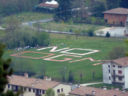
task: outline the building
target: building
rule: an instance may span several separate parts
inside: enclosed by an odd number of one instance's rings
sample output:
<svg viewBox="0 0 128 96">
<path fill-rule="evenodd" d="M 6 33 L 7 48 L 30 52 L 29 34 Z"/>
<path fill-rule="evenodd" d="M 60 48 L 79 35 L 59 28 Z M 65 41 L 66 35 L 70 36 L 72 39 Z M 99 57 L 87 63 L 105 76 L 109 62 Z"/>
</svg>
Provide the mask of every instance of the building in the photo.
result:
<svg viewBox="0 0 128 96">
<path fill-rule="evenodd" d="M 120 26 L 124 26 L 125 24 L 128 13 L 128 9 L 124 8 L 117 8 L 109 10 L 108 10 L 102 13 L 104 13 L 104 18 L 106 23 L 110 25 Z"/>
<path fill-rule="evenodd" d="M 86 87 L 81 87 L 77 88 L 73 90 L 69 93 L 70 95 L 71 96 L 128 96 L 128 92 L 123 91 L 119 91 L 118 89 L 107 90 L 106 88 L 102 89 L 100 88 Z"/>
<path fill-rule="evenodd" d="M 36 10 L 39 11 L 37 10 L 42 11 L 46 11 L 51 12 L 55 10 L 57 8 L 58 8 L 59 5 L 57 1 L 53 0 L 51 1 L 49 1 L 43 2 L 36 6 Z"/>
<path fill-rule="evenodd" d="M 103 82 L 109 84 L 115 84 L 120 85 L 124 88 L 128 88 L 128 57 L 126 57 L 118 59 L 105 62 L 104 63 L 102 66 L 103 70 Z"/>
<path fill-rule="evenodd" d="M 58 96 L 58 94 L 63 93 L 67 95 L 68 95 L 68 94 L 71 90 L 71 89 L 70 85 L 59 83 L 61 82 L 52 81 L 49 79 L 45 80 L 33 78 L 29 78 L 27 74 L 24 75 L 26 76 L 21 76 L 13 75 L 9 77 L 8 76 L 9 82 L 7 86 L 6 85 L 5 91 L 9 90 L 13 90 L 15 92 L 19 91 L 22 87 L 23 93 L 24 91 L 23 96 L 44 96 L 47 89 L 48 90 L 50 88 L 52 88 L 54 90 L 55 94 L 55 96 Z"/>
<path fill-rule="evenodd" d="M 126 20 L 125 27 L 125 31 L 124 32 L 125 36 L 128 36 L 128 15 Z"/>
</svg>

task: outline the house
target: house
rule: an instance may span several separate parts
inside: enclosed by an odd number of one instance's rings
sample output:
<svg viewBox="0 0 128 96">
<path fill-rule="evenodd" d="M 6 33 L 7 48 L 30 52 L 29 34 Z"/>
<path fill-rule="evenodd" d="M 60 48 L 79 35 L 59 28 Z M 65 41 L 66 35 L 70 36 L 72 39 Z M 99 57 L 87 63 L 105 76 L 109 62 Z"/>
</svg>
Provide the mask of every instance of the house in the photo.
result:
<svg viewBox="0 0 128 96">
<path fill-rule="evenodd" d="M 77 88 L 73 90 L 69 93 L 70 95 L 71 96 L 128 96 L 128 92 L 122 91 L 117 90 L 119 89 L 115 89 L 107 90 L 105 87 L 104 89 L 89 87 L 81 87 Z"/>
<path fill-rule="evenodd" d="M 59 5 L 57 1 L 53 0 L 51 1 L 49 1 L 43 2 L 36 6 L 36 10 L 38 11 L 38 10 L 42 11 L 40 10 L 44 11 L 48 11 L 51 12 L 55 10 L 57 8 L 58 8 Z"/>
<path fill-rule="evenodd" d="M 125 24 L 128 13 L 128 9 L 124 8 L 117 8 L 109 10 L 108 10 L 102 13 L 104 13 L 104 18 L 106 23 L 110 25 L 120 26 L 124 26 Z"/>
<path fill-rule="evenodd" d="M 63 93 L 67 95 L 68 95 L 68 94 L 71 90 L 71 89 L 70 85 L 59 83 L 61 82 L 52 81 L 49 79 L 44 80 L 44 79 L 29 78 L 27 74 L 24 75 L 26 76 L 22 76 L 14 75 L 8 77 L 9 81 L 8 85 L 6 86 L 5 91 L 9 90 L 13 90 L 15 92 L 19 91 L 22 87 L 23 93 L 24 91 L 23 96 L 44 96 L 47 89 L 48 90 L 50 88 L 52 88 L 54 90 L 55 94 L 55 96 L 58 96 L 58 94 Z"/>
<path fill-rule="evenodd" d="M 103 70 L 103 82 L 107 84 L 114 84 L 122 86 L 124 89 L 128 88 L 128 57 L 122 57 L 124 58 L 115 59 L 117 60 L 112 60 L 104 62 L 102 66 Z"/>
</svg>

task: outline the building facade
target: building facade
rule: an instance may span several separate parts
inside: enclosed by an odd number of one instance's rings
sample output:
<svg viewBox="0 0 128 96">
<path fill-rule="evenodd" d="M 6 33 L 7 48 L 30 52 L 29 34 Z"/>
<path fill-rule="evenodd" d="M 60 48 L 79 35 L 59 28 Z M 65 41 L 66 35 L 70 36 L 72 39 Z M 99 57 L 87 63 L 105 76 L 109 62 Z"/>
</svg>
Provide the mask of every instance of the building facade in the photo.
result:
<svg viewBox="0 0 128 96">
<path fill-rule="evenodd" d="M 125 24 L 127 17 L 128 13 L 128 9 L 124 8 L 116 8 L 114 9 L 108 10 L 102 13 L 104 13 L 104 19 L 107 24 L 115 26 L 125 26 Z"/>
<path fill-rule="evenodd" d="M 107 84 L 114 84 L 122 86 L 124 89 L 128 88 L 128 74 L 127 76 L 128 72 L 128 57 L 123 57 L 125 58 L 122 58 L 110 61 L 104 62 L 103 66 L 102 64 L 103 72 L 103 82 Z"/>
<path fill-rule="evenodd" d="M 63 84 L 59 82 L 48 80 L 44 80 L 40 79 L 32 78 L 27 77 L 27 75 L 25 76 L 21 76 L 13 75 L 9 77 L 7 78 L 9 78 L 9 82 L 5 89 L 5 91 L 10 90 L 14 91 L 15 92 L 20 91 L 18 90 L 22 90 L 23 91 L 23 95 L 21 96 L 45 96 L 46 90 L 49 90 L 47 89 L 52 88 L 54 90 L 55 94 L 55 96 L 57 96 L 61 93 L 63 93 L 67 96 L 68 94 L 71 90 L 71 86 L 66 84 Z"/>
</svg>

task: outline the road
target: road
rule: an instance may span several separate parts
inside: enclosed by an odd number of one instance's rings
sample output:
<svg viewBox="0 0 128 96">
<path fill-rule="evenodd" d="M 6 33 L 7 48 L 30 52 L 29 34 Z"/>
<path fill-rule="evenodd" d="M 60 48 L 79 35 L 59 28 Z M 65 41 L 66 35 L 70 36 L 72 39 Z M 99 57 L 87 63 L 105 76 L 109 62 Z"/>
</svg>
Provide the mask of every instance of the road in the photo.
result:
<svg viewBox="0 0 128 96">
<path fill-rule="evenodd" d="M 35 23 L 45 23 L 50 22 L 54 20 L 53 18 L 49 18 L 49 19 L 35 20 L 33 21 L 23 22 L 22 25 L 26 25 L 31 26 Z"/>
<path fill-rule="evenodd" d="M 102 84 L 104 82 L 97 82 L 93 83 L 90 83 L 80 84 L 80 86 L 86 86 L 98 84 Z"/>
</svg>

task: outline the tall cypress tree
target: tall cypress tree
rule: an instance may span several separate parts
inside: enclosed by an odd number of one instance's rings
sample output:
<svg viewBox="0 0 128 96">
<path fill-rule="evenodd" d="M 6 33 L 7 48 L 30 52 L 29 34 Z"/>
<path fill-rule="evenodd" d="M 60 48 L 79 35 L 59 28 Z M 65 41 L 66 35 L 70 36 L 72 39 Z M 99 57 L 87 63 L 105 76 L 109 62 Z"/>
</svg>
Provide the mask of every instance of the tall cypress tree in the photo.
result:
<svg viewBox="0 0 128 96">
<path fill-rule="evenodd" d="M 64 21 L 68 21 L 72 16 L 72 0 L 58 0 L 59 6 L 56 10 L 55 19 L 63 20 Z"/>
<path fill-rule="evenodd" d="M 18 94 L 15 94 L 11 91 L 9 91 L 5 93 L 6 92 L 3 93 L 4 90 L 7 83 L 8 83 L 8 78 L 6 77 L 12 74 L 12 70 L 9 65 L 10 65 L 11 61 L 11 59 L 4 60 L 3 58 L 4 50 L 5 46 L 1 44 L 0 45 L 0 96 L 18 96 Z"/>
</svg>

